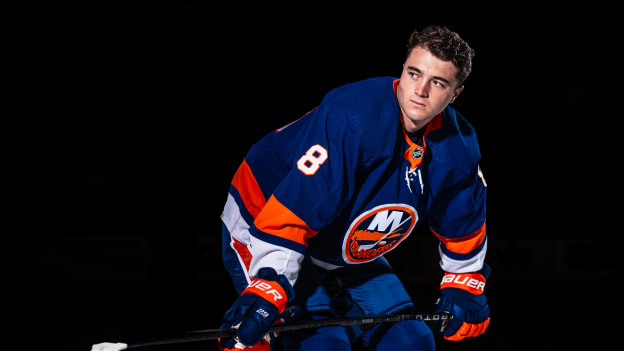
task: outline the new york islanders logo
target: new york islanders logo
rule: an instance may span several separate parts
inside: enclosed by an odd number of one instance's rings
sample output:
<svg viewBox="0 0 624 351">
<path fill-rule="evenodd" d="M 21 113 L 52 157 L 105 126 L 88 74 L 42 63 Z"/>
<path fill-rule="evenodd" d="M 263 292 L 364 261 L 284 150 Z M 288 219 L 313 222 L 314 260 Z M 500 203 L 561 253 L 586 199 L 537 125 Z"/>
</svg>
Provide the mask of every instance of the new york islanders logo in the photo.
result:
<svg viewBox="0 0 624 351">
<path fill-rule="evenodd" d="M 393 249 L 410 234 L 415 225 L 418 221 L 418 214 L 414 208 L 405 204 L 386 204 L 378 206 L 359 215 L 351 224 L 343 242 L 343 259 L 349 263 L 363 263 L 371 261 Z"/>
</svg>

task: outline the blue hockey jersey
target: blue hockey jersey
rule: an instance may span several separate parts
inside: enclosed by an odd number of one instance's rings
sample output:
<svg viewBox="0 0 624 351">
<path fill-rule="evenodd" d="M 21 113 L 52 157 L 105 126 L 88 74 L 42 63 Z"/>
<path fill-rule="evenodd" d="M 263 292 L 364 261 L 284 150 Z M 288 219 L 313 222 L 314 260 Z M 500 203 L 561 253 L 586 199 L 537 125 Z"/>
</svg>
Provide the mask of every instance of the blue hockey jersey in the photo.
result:
<svg viewBox="0 0 624 351">
<path fill-rule="evenodd" d="M 486 201 L 486 185 L 479 168 L 480 153 L 474 129 L 459 113 L 449 106 L 428 124 L 420 143 L 413 142 L 404 131 L 395 94 L 399 79 L 383 76 L 345 85 L 329 92 L 318 107 L 298 120 L 267 135 L 252 147 L 234 176 L 222 216 L 223 225 L 231 237 L 223 243 L 223 260 L 230 273 L 248 281 L 263 267 L 269 267 L 286 276 L 294 286 L 304 256 L 309 255 L 313 263 L 325 270 L 372 261 L 393 249 L 407 238 L 414 228 L 427 217 L 432 232 L 440 239 L 440 263 L 443 270 L 456 273 L 477 271 L 482 267 L 487 247 L 485 228 Z"/>
</svg>

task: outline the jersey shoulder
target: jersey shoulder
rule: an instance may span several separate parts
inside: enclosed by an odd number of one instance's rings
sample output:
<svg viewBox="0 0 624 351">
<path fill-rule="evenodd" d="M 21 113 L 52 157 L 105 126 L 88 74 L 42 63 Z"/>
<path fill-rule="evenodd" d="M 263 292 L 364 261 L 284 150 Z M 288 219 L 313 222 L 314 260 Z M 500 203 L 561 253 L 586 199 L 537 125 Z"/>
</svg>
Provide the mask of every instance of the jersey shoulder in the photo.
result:
<svg viewBox="0 0 624 351">
<path fill-rule="evenodd" d="M 441 127 L 428 135 L 427 139 L 432 151 L 432 157 L 434 161 L 444 164 L 448 167 L 468 171 L 475 167 L 479 162 L 481 155 L 476 133 L 472 125 L 457 111 L 452 106 L 447 106 L 443 112 Z"/>
<path fill-rule="evenodd" d="M 354 112 L 366 112 L 370 111 L 370 107 L 376 106 L 380 109 L 393 108 L 387 104 L 394 100 L 394 107 L 396 107 L 396 102 L 392 83 L 397 78 L 391 77 L 376 77 L 346 84 L 330 91 L 323 99 L 323 103 L 328 104 L 334 104 L 350 110 Z"/>
<path fill-rule="evenodd" d="M 251 148 L 246 158 L 249 165 L 258 168 L 256 164 L 269 162 L 286 172 L 294 161 L 313 145 L 322 140 L 334 141 L 333 148 L 339 148 L 347 144 L 350 152 L 357 150 L 363 161 L 380 159 L 392 154 L 400 128 L 399 111 L 392 84 L 394 77 L 378 77 L 344 85 L 328 92 L 317 107 L 298 120 L 266 135 Z M 343 154 L 339 151 L 333 154 Z"/>
<path fill-rule="evenodd" d="M 325 107 L 332 114 L 329 118 L 336 118 L 338 122 L 352 129 L 359 137 L 362 155 L 365 159 L 382 157 L 386 157 L 392 154 L 401 128 L 399 117 L 400 113 L 392 83 L 397 78 L 389 77 L 375 77 L 341 86 L 329 92 L 323 100 L 320 107 Z"/>
</svg>

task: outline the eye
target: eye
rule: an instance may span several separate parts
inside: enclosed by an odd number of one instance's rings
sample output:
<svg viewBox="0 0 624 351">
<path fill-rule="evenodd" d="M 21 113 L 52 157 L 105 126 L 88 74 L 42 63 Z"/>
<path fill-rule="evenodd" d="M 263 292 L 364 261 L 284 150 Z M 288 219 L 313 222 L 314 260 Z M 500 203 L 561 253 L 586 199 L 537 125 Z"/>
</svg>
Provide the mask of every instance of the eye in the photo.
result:
<svg viewBox="0 0 624 351">
<path fill-rule="evenodd" d="M 409 73 L 410 77 L 415 79 L 419 77 L 417 73 L 415 72 L 409 72 L 408 75 Z"/>
<path fill-rule="evenodd" d="M 434 79 L 433 84 L 438 87 L 445 88 L 446 86 L 443 82 L 435 80 Z"/>
</svg>

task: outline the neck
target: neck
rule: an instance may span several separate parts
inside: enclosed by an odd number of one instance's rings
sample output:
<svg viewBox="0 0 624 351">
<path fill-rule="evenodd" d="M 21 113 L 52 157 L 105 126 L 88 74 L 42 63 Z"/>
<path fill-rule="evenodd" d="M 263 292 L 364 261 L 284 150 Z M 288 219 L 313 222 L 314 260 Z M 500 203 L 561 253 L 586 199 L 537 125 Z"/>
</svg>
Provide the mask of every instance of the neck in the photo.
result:
<svg viewBox="0 0 624 351">
<path fill-rule="evenodd" d="M 422 121 L 414 121 L 406 117 L 402 113 L 402 120 L 404 128 L 408 133 L 413 133 L 425 128 L 432 118 Z"/>
</svg>

